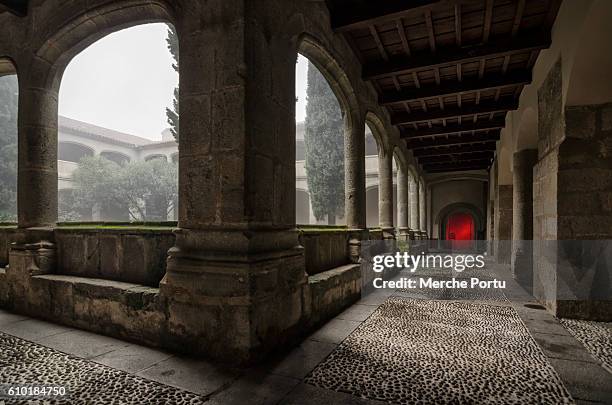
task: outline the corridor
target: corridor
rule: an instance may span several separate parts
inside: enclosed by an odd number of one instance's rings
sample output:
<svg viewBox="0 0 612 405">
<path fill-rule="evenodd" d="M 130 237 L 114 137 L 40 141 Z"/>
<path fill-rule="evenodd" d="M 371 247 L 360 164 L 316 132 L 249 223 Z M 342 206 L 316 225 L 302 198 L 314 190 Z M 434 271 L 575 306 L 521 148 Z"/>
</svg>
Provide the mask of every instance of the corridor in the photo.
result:
<svg viewBox="0 0 612 405">
<path fill-rule="evenodd" d="M 67 397 L 56 403 L 108 403 L 114 400 L 122 403 L 179 404 L 383 404 L 423 404 L 482 403 L 603 404 L 612 403 L 612 324 L 558 319 L 546 313 L 513 281 L 505 277 L 509 287 L 504 291 L 483 290 L 483 294 L 457 293 L 452 290 L 390 291 L 379 290 L 365 297 L 331 320 L 288 353 L 280 353 L 265 363 L 248 369 L 225 367 L 152 349 L 116 339 L 4 312 L 0 312 L 1 380 L 13 384 L 37 383 L 66 387 Z M 506 269 L 495 265 L 487 277 L 504 277 Z M 419 269 L 412 277 L 424 276 L 433 269 Z M 438 271 L 428 275 L 444 280 L 442 272 Z"/>
</svg>

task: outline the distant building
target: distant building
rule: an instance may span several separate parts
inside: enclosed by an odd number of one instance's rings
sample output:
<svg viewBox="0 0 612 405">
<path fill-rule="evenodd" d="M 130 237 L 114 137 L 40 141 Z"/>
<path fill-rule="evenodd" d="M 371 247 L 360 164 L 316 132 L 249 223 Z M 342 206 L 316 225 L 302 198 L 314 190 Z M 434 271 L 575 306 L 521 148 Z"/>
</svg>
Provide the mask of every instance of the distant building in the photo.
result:
<svg viewBox="0 0 612 405">
<path fill-rule="evenodd" d="M 157 158 L 177 162 L 178 156 L 178 146 L 168 128 L 163 132 L 161 141 L 155 141 L 139 136 L 112 130 L 66 117 L 59 116 L 58 151 L 58 187 L 60 196 L 73 188 L 72 175 L 82 157 L 91 156 L 102 156 L 119 164 L 124 164 L 131 161 L 145 161 Z M 317 221 L 312 211 L 304 163 L 305 154 L 304 131 L 304 122 L 298 122 L 296 126 L 296 216 L 298 224 L 323 224 L 323 221 Z M 366 127 L 366 205 L 368 226 L 374 227 L 378 225 L 378 155 L 376 142 L 370 131 Z M 89 219 L 98 220 L 117 218 L 119 212 L 94 212 Z M 337 224 L 343 224 L 343 218 L 337 218 Z M 173 213 L 168 219 L 176 219 Z"/>
</svg>

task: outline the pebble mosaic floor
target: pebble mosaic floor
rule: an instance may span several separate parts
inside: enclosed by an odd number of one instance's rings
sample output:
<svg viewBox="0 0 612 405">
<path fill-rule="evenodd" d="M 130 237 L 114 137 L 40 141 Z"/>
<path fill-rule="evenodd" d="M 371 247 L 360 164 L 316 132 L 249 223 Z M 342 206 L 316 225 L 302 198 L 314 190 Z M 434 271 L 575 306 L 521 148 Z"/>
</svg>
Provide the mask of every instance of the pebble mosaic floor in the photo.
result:
<svg viewBox="0 0 612 405">
<path fill-rule="evenodd" d="M 601 362 L 603 367 L 612 374 L 612 323 L 587 321 L 570 319 L 560 319 L 561 324 L 568 329 L 571 334 L 584 345 L 588 352 L 595 358 Z"/>
<path fill-rule="evenodd" d="M 399 404 L 455 404 L 460 403 L 483 404 L 524 404 L 529 403 L 552 404 L 572 404 L 573 400 L 541 350 L 531 336 L 514 309 L 508 306 L 470 303 L 457 301 L 437 301 L 413 299 L 391 296 L 371 316 L 343 341 L 341 345 L 307 377 L 306 382 L 319 387 L 352 394 L 356 396 Z"/>
<path fill-rule="evenodd" d="M 68 395 L 61 399 L 45 400 L 44 404 L 86 404 L 90 405 L 115 403 L 128 404 L 202 404 L 207 399 L 195 394 L 132 375 L 100 364 L 77 358 L 31 342 L 0 333 L 0 381 L 16 384 L 33 384 L 60 386 L 66 387 Z M 43 403 L 42 400 L 21 400 L 0 398 L 0 403 L 19 404 Z"/>
</svg>

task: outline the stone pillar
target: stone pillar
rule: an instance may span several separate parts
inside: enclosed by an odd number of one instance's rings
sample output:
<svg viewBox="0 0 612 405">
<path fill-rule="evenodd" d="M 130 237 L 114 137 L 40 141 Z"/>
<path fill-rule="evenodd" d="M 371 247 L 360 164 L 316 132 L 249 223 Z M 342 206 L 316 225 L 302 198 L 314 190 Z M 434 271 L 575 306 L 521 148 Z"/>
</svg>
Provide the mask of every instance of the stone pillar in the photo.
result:
<svg viewBox="0 0 612 405">
<path fill-rule="evenodd" d="M 414 177 L 411 174 L 409 177 L 409 201 L 410 225 L 409 223 L 412 239 L 417 239 L 419 235 L 418 236 L 419 224 L 419 195 L 418 186 Z"/>
<path fill-rule="evenodd" d="M 426 195 L 424 183 L 421 179 L 419 182 L 419 231 L 420 229 L 422 239 L 427 239 L 427 227 L 426 204 Z"/>
<path fill-rule="evenodd" d="M 349 229 L 366 229 L 366 195 L 365 186 L 366 182 L 365 155 L 365 120 L 358 114 L 352 114 L 349 119 L 348 113 L 345 117 L 344 151 L 345 167 L 345 208 L 346 224 Z"/>
<path fill-rule="evenodd" d="M 393 235 L 393 229 L 394 225 L 393 220 L 393 171 L 392 167 L 393 161 L 393 155 L 385 151 L 381 148 L 378 161 L 379 165 L 379 222 L 382 229 L 384 238 L 391 238 Z"/>
<path fill-rule="evenodd" d="M 57 221 L 58 199 L 57 172 L 57 153 L 58 101 L 59 83 L 55 81 L 48 82 L 39 76 L 42 72 L 37 72 L 28 78 L 26 74 L 20 76 L 18 134 L 18 224 L 20 228 L 54 227 Z M 36 70 L 33 65 L 30 70 Z"/>
<path fill-rule="evenodd" d="M 495 209 L 495 229 L 494 233 L 496 246 L 495 251 L 496 258 L 498 263 L 510 264 L 511 260 L 512 231 L 513 187 L 512 185 L 498 185 L 496 190 Z"/>
<path fill-rule="evenodd" d="M 221 0 L 190 2 L 191 6 L 179 10 L 177 29 L 181 51 L 180 80 L 181 129 L 179 147 L 179 221 L 175 245 L 169 252 L 166 275 L 160 284 L 160 300 L 164 303 L 167 319 L 167 344 L 178 349 L 234 362 L 255 360 L 292 339 L 302 326 L 309 308 L 303 250 L 299 245 L 295 222 L 295 75 L 296 45 L 293 35 L 281 32 L 285 22 L 278 19 L 273 8 L 248 2 L 232 3 L 231 7 Z"/>
<path fill-rule="evenodd" d="M 533 171 L 534 232 L 533 279 L 533 293 L 555 316 L 612 322 L 612 291 L 610 261 L 612 246 L 612 153 L 606 153 L 604 145 L 612 145 L 612 103 L 574 106 L 565 106 L 564 112 L 561 103 L 561 67 L 559 62 L 542 86 L 547 92 L 540 90 L 539 133 L 539 160 Z"/>
<path fill-rule="evenodd" d="M 512 248 L 511 265 L 513 277 L 528 291 L 532 291 L 533 275 L 532 259 L 533 251 L 532 247 L 533 231 L 533 167 L 537 161 L 537 150 L 532 149 L 528 149 L 517 152 L 513 155 L 513 188 L 512 237 L 513 241 Z"/>
<path fill-rule="evenodd" d="M 408 198 L 409 190 L 407 169 L 399 165 L 397 172 L 397 189 L 398 211 L 398 233 L 401 240 L 405 240 L 409 238 L 409 207 Z"/>
</svg>

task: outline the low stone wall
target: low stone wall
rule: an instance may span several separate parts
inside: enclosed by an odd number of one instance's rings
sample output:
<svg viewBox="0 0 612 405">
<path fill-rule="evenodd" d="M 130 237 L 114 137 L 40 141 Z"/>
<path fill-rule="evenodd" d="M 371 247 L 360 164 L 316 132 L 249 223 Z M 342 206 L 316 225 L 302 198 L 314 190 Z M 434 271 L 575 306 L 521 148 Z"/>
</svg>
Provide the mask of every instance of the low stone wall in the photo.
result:
<svg viewBox="0 0 612 405">
<path fill-rule="evenodd" d="M 359 264 L 350 264 L 317 274 L 309 277 L 309 287 L 311 299 L 311 313 L 309 319 L 309 325 L 314 326 L 319 325 L 328 319 L 336 315 L 359 299 L 361 295 L 361 270 Z"/>
<path fill-rule="evenodd" d="M 300 230 L 299 240 L 305 251 L 305 255 L 306 271 L 309 275 L 313 275 L 348 264 L 350 262 L 349 253 L 349 232 L 345 229 L 311 229 L 305 228 Z"/>
<path fill-rule="evenodd" d="M 55 232 L 57 248 L 57 273 L 61 274 L 120 281 L 157 287 L 165 274 L 167 253 L 174 244 L 175 238 L 171 228 L 163 229 L 130 228 L 116 229 L 58 228 Z"/>
<path fill-rule="evenodd" d="M 8 265 L 8 256 L 10 245 L 13 241 L 13 237 L 16 227 L 12 226 L 4 226 L 0 225 L 0 269 Z"/>
</svg>

